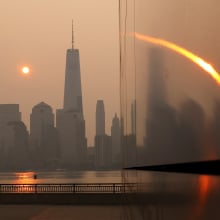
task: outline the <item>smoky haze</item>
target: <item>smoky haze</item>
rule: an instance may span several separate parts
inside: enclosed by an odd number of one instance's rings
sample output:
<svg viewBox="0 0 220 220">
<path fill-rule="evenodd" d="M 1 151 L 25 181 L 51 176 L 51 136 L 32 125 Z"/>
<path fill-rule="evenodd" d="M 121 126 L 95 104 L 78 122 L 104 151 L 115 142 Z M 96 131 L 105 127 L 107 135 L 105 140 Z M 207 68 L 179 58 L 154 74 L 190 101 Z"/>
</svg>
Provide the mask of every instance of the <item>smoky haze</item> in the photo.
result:
<svg viewBox="0 0 220 220">
<path fill-rule="evenodd" d="M 1 80 L 0 84 L 1 90 L 0 98 L 2 103 L 19 103 L 22 114 L 22 118 L 29 130 L 29 119 L 32 107 L 38 103 L 43 101 L 52 106 L 54 112 L 63 106 L 65 71 L 65 60 L 66 50 L 71 47 L 72 18 L 74 21 L 74 44 L 80 51 L 82 90 L 85 119 L 87 121 L 86 128 L 86 135 L 88 138 L 88 146 L 93 145 L 95 132 L 95 109 L 97 100 L 102 98 L 105 102 L 106 110 L 106 129 L 110 135 L 111 121 L 116 111 L 119 114 L 119 76 L 118 9 L 118 1 L 100 1 L 102 0 L 88 1 L 69 0 L 61 1 L 32 1 L 24 0 L 18 1 L 9 0 L 2 3 L 0 8 L 1 18 L 0 24 L 1 28 L 0 44 L 1 50 L 1 64 L 0 68 Z M 27 77 L 22 76 L 20 68 L 24 65 L 29 65 L 31 69 L 31 74 Z"/>
</svg>

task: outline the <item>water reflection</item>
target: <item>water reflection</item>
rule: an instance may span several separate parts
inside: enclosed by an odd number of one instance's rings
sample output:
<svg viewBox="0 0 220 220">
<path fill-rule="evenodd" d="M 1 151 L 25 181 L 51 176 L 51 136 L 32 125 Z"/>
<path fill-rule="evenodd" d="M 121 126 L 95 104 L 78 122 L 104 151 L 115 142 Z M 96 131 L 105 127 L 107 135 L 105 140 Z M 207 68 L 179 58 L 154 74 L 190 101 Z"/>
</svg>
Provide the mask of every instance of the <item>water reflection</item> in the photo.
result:
<svg viewBox="0 0 220 220">
<path fill-rule="evenodd" d="M 47 183 L 81 183 L 121 183 L 121 171 L 76 171 L 78 172 L 70 171 L 60 171 L 36 172 L 33 171 L 29 172 L 0 172 L 0 183 L 3 184 L 41 184 Z M 37 175 L 37 179 L 34 178 L 35 175 Z"/>
<path fill-rule="evenodd" d="M 158 172 L 136 171 L 129 171 L 126 175 L 126 182 L 130 182 L 133 181 L 136 175 L 136 181 L 139 185 L 137 194 L 132 197 L 131 203 L 124 211 L 124 216 L 129 216 L 125 219 L 146 220 L 156 220 L 161 219 L 168 220 L 209 219 L 215 220 L 219 219 L 220 212 L 219 208 L 220 196 L 220 177 L 218 176 L 200 175 Z"/>
<path fill-rule="evenodd" d="M 213 177 L 206 175 L 200 175 L 198 178 L 198 198 L 197 202 L 195 206 L 195 212 L 194 210 L 195 218 L 193 219 L 197 219 L 202 217 L 204 213 L 202 213 L 206 210 L 206 206 L 208 207 L 210 202 L 210 198 L 211 200 L 213 196 L 212 194 L 214 194 L 215 196 L 216 190 L 219 190 L 219 180 L 218 180 L 214 177 Z"/>
<path fill-rule="evenodd" d="M 36 173 L 34 172 L 16 172 L 15 175 L 15 179 L 11 182 L 14 184 L 36 184 L 37 182 L 36 178 L 35 177 Z"/>
</svg>

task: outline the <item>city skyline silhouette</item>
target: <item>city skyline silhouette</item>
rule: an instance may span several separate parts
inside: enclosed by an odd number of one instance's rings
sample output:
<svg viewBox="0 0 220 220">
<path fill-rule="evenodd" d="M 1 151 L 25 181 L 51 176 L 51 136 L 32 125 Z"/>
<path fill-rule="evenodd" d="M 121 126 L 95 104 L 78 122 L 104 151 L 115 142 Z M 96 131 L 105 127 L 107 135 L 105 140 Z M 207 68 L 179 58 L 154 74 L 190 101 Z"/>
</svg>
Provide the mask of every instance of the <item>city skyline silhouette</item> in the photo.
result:
<svg viewBox="0 0 220 220">
<path fill-rule="evenodd" d="M 106 130 L 110 133 L 112 118 L 116 111 L 119 116 L 120 97 L 119 84 L 120 75 L 119 70 L 118 15 L 117 7 L 119 2 L 115 1 L 105 3 L 101 1 L 83 3 L 79 1 L 69 1 L 65 3 L 61 2 L 40 1 L 31 3 L 26 0 L 18 3 L 9 1 L 4 3 L 1 8 L 1 14 L 6 22 L 2 23 L 2 34 L 0 38 L 0 43 L 2 50 L 2 58 L 3 62 L 0 69 L 2 75 L 0 100 L 1 98 L 1 103 L 19 103 L 22 113 L 22 118 L 29 129 L 29 115 L 33 106 L 42 101 L 49 104 L 55 109 L 63 108 L 63 96 L 65 77 L 65 57 L 66 49 L 72 47 L 72 20 L 74 20 L 74 30 L 75 34 L 74 41 L 75 47 L 80 49 L 82 90 L 84 111 L 84 117 L 87 122 L 86 131 L 89 145 L 93 145 L 95 132 L 95 120 L 94 116 L 96 103 L 97 99 L 103 99 L 108 110 L 106 113 Z M 28 76 L 21 74 L 21 67 L 25 65 L 30 65 L 30 73 Z M 104 13 L 106 16 L 104 23 L 99 19 Z M 13 87 L 14 94 L 10 91 L 9 87 Z M 7 44 L 6 41 L 12 42 Z M 102 30 L 101 35 L 99 30 Z M 98 9 L 96 5 L 100 6 Z"/>
<path fill-rule="evenodd" d="M 120 152 L 120 139 L 116 138 L 114 142 L 114 150 L 117 154 L 112 151 L 112 145 L 111 136 L 107 136 L 105 132 L 105 113 L 102 117 L 102 112 L 96 112 L 96 127 L 93 146 L 94 150 L 93 160 L 88 163 L 88 146 L 86 134 L 86 123 L 84 116 L 83 103 L 85 104 L 82 92 L 84 88 L 81 81 L 81 71 L 80 50 L 75 47 L 73 20 L 72 23 L 72 31 L 71 35 L 72 43 L 71 47 L 66 50 L 65 82 L 64 85 L 63 108 L 57 109 L 55 114 L 52 107 L 47 103 L 43 101 L 34 105 L 30 114 L 30 136 L 28 133 L 27 128 L 29 124 L 25 126 L 22 121 L 22 114 L 19 110 L 19 104 L 0 104 L 1 122 L 0 147 L 2 154 L 1 169 L 12 170 L 41 169 L 55 169 L 60 168 L 81 170 L 86 169 L 112 169 L 115 165 L 119 168 Z M 27 77 L 31 77 L 32 69 L 27 65 L 22 68 L 23 74 Z M 120 128 L 115 128 L 113 135 L 120 136 Z M 103 132 L 99 133 L 100 124 L 98 118 L 101 117 L 103 126 L 102 127 Z M 97 143 L 97 136 L 102 136 L 100 144 Z M 104 104 L 103 100 L 97 100 L 98 105 L 101 101 L 104 110 Z M 16 127 L 18 123 L 22 123 L 23 128 Z M 20 138 L 16 132 L 20 132 Z M 114 156 L 114 164 L 111 162 Z M 7 118 L 4 120 L 4 115 Z M 95 119 L 95 111 L 94 116 Z"/>
</svg>

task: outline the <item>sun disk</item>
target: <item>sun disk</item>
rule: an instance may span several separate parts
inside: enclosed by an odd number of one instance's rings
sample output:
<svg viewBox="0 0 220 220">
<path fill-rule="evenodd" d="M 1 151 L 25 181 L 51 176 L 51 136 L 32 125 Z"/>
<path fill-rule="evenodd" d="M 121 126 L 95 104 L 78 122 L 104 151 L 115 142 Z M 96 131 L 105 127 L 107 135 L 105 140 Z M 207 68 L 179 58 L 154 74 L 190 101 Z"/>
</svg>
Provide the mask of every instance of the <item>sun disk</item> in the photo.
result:
<svg viewBox="0 0 220 220">
<path fill-rule="evenodd" d="M 23 68 L 22 66 L 22 73 L 25 74 L 29 74 L 30 70 L 28 66 L 24 66 Z"/>
</svg>

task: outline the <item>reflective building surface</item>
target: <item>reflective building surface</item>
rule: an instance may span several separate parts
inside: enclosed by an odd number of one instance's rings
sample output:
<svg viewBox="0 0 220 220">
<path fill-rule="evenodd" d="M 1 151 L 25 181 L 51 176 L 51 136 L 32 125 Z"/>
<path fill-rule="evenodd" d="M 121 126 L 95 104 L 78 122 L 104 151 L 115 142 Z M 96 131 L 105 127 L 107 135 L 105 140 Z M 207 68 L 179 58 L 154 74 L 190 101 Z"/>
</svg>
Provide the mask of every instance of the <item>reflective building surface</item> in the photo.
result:
<svg viewBox="0 0 220 220">
<path fill-rule="evenodd" d="M 164 1 L 160 0 L 152 1 L 135 0 L 131 1 L 120 0 L 120 9 L 121 87 L 121 100 L 122 142 L 123 166 L 127 168 L 133 168 L 133 170 L 125 170 L 122 178 L 125 183 L 134 182 L 138 184 L 137 194 L 130 198 L 130 205 L 125 208 L 123 218 L 128 219 L 219 219 L 218 203 L 220 198 L 219 191 L 219 176 L 208 175 L 209 171 L 219 166 L 210 167 L 208 163 L 199 167 L 198 162 L 211 161 L 216 161 L 220 160 L 219 129 L 219 111 L 220 89 L 219 85 L 220 55 L 218 48 L 220 33 L 217 22 L 219 18 L 218 9 L 220 3 L 206 0 L 198 1 Z M 151 166 L 155 169 L 160 165 L 160 170 L 166 170 L 167 165 L 174 165 L 176 173 L 156 172 L 145 171 Z M 183 164 L 185 173 L 198 169 L 200 174 L 184 174 L 178 173 L 177 164 Z"/>
<path fill-rule="evenodd" d="M 220 32 L 217 26 L 218 14 L 216 8 L 220 3 L 203 0 L 198 10 L 195 2 L 184 1 L 178 2 L 170 0 L 169 2 L 158 1 L 126 1 L 120 0 L 121 62 L 121 98 L 123 129 L 124 136 L 135 135 L 137 154 L 136 164 L 141 166 L 148 165 L 198 161 L 219 159 L 219 152 L 218 129 L 219 123 L 218 114 L 219 110 L 220 90 L 219 84 L 220 54 L 217 48 Z"/>
<path fill-rule="evenodd" d="M 179 219 L 183 220 L 194 219 L 219 219 L 220 212 L 218 206 L 220 199 L 220 177 L 218 176 L 186 174 L 159 172 L 136 171 L 132 172 L 127 172 L 125 176 L 127 181 L 137 181 L 139 185 L 136 195 L 135 193 L 132 197 L 128 197 L 125 199 L 131 203 L 127 206 L 124 209 L 123 219 L 158 220 Z"/>
</svg>

